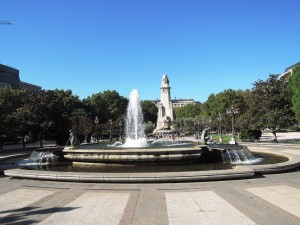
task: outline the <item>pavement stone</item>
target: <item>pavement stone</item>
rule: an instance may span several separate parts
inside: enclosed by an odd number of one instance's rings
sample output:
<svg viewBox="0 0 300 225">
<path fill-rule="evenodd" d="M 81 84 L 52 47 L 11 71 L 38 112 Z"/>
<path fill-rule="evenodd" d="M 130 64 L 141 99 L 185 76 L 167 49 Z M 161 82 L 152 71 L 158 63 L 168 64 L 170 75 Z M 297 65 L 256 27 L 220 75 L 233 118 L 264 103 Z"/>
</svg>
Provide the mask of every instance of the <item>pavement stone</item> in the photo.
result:
<svg viewBox="0 0 300 225">
<path fill-rule="evenodd" d="M 139 183 L 84 183 L 47 181 L 11 178 L 0 175 L 0 224 L 104 224 L 119 224 L 123 225 L 136 224 L 157 224 L 161 225 L 172 224 L 284 224 L 292 225 L 300 224 L 300 167 L 289 171 L 276 174 L 266 174 L 247 179 L 182 183 L 151 183 L 147 184 Z M 270 152 L 280 152 L 286 149 L 287 145 L 248 144 L 258 149 L 268 148 Z M 290 154 L 298 154 L 299 145 L 289 145 Z"/>
</svg>

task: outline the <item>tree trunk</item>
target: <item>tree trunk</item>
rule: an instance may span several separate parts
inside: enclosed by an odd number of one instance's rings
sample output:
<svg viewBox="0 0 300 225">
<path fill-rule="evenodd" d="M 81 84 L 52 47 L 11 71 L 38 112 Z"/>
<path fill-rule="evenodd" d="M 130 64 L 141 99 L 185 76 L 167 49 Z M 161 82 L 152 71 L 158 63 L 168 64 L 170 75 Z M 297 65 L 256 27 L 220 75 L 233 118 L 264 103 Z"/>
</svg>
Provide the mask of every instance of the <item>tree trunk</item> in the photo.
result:
<svg viewBox="0 0 300 225">
<path fill-rule="evenodd" d="M 40 142 L 40 148 L 43 148 L 43 142 L 42 137 L 43 137 L 41 132 L 39 136 Z"/>
<path fill-rule="evenodd" d="M 274 136 L 274 140 L 273 141 L 277 143 L 278 142 L 276 132 L 277 131 L 273 130 L 272 133 Z"/>
<path fill-rule="evenodd" d="M 25 136 L 22 136 L 22 142 L 23 148 L 27 147 L 25 145 Z"/>
</svg>

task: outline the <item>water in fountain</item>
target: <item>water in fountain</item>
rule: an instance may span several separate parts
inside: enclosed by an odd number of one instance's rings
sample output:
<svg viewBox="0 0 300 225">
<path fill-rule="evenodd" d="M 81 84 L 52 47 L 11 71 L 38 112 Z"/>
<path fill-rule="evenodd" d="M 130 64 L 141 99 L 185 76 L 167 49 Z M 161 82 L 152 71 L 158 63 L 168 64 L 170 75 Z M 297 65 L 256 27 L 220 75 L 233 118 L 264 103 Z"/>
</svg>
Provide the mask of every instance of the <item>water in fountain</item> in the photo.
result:
<svg viewBox="0 0 300 225">
<path fill-rule="evenodd" d="M 54 152 L 46 151 L 33 151 L 28 159 L 25 159 L 21 161 L 18 163 L 20 166 L 29 165 L 43 165 L 52 164 L 56 161 L 58 157 L 57 156 L 52 153 Z"/>
<path fill-rule="evenodd" d="M 140 103 L 139 94 L 137 90 L 133 89 L 130 95 L 129 102 L 127 109 L 126 120 L 126 132 L 125 137 L 126 139 L 124 145 L 121 146 L 126 148 L 130 147 L 137 148 L 142 147 L 146 147 L 149 145 L 146 139 L 145 132 L 144 134 L 143 120 L 143 116 L 141 107 Z"/>
<path fill-rule="evenodd" d="M 229 162 L 232 164 L 254 164 L 259 162 L 263 160 L 262 158 L 256 158 L 251 152 L 248 148 L 244 147 L 241 149 L 226 149 L 223 153 L 222 151 L 222 156 L 223 162 Z"/>
</svg>

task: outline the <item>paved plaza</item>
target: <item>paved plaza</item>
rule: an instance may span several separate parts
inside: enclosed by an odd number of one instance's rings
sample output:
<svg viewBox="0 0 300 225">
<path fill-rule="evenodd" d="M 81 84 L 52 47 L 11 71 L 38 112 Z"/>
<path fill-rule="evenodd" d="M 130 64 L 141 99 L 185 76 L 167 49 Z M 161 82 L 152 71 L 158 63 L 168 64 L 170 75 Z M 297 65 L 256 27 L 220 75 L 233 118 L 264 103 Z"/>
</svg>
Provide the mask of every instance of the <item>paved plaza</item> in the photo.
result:
<svg viewBox="0 0 300 225">
<path fill-rule="evenodd" d="M 248 179 L 185 183 L 171 183 L 139 184 L 119 183 L 115 184 L 103 183 L 80 183 L 45 181 L 21 179 L 15 179 L 3 176 L 0 177 L 0 224 L 101 224 L 105 225 L 116 224 L 132 224 L 136 225 L 155 224 L 187 225 L 192 224 L 300 224 L 300 167 L 291 171 L 277 174 L 267 174 Z M 266 149 L 274 152 L 287 151 L 291 154 L 300 155 L 300 145 L 282 144 L 247 144 L 250 149 Z"/>
</svg>

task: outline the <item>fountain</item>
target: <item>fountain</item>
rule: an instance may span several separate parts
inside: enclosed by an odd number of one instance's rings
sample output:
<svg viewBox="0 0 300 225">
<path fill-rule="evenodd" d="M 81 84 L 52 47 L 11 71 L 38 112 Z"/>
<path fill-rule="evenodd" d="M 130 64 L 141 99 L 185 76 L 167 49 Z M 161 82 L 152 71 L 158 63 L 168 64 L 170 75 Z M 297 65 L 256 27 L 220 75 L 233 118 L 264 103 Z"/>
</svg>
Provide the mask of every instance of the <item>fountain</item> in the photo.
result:
<svg viewBox="0 0 300 225">
<path fill-rule="evenodd" d="M 71 147 L 67 147 L 63 150 L 65 158 L 71 160 L 76 164 L 96 163 L 99 164 L 103 163 L 108 164 L 113 164 L 117 163 L 122 164 L 155 163 L 170 162 L 182 162 L 191 161 L 191 162 L 199 160 L 201 154 L 200 149 L 193 145 L 186 146 L 186 144 L 173 141 L 166 141 L 158 143 L 154 141 L 153 146 L 147 142 L 143 126 L 143 116 L 140 104 L 139 95 L 138 91 L 135 88 L 130 95 L 126 116 L 126 137 L 124 145 L 119 142 L 114 144 L 99 148 L 93 148 L 93 146 L 80 146 L 79 148 Z M 182 148 L 183 144 L 186 147 Z"/>
<path fill-rule="evenodd" d="M 126 115 L 125 143 L 118 142 L 105 146 L 95 147 L 95 145 L 74 147 L 75 146 L 67 147 L 63 150 L 65 158 L 70 160 L 76 164 L 125 164 L 156 163 L 160 164 L 168 162 L 176 163 L 197 162 L 219 162 L 223 159 L 234 158 L 233 154 L 226 154 L 226 150 L 239 151 L 236 146 L 222 146 L 224 145 L 207 146 L 205 140 L 202 145 L 198 146 L 194 144 L 172 140 L 168 140 L 164 138 L 148 143 L 144 132 L 143 123 L 143 115 L 140 103 L 139 92 L 134 88 L 130 94 Z M 157 134 L 176 132 L 171 125 L 173 117 L 173 110 L 171 101 L 169 80 L 167 75 L 163 75 L 161 83 L 161 101 L 158 107 L 158 113 L 157 126 L 154 132 Z M 239 162 L 252 160 L 241 156 Z M 204 140 L 208 130 L 204 130 L 202 135 Z M 245 156 L 251 154 L 242 154 Z"/>
<path fill-rule="evenodd" d="M 129 102 L 127 109 L 126 118 L 126 139 L 125 144 L 120 146 L 126 148 L 135 148 L 148 147 L 149 145 L 146 139 L 143 126 L 144 121 L 143 120 L 143 116 L 141 107 L 140 102 L 138 90 L 134 89 L 133 90 L 130 95 Z"/>
<path fill-rule="evenodd" d="M 4 173 L 9 176 L 51 180 L 76 181 L 101 182 L 155 182 L 194 181 L 235 178 L 252 177 L 256 173 L 264 173 L 264 171 L 274 171 L 274 166 L 260 166 L 262 159 L 254 157 L 247 147 L 235 144 L 235 145 L 218 144 L 206 142 L 207 129 L 202 131 L 203 135 L 201 145 L 195 143 L 163 139 L 156 140 L 151 143 L 147 141 L 143 128 L 143 120 L 138 91 L 134 89 L 131 93 L 126 115 L 126 134 L 125 143 L 117 142 L 111 145 L 105 145 L 102 143 L 96 144 L 65 147 L 63 151 L 64 163 L 67 163 L 66 168 L 60 167 L 59 163 L 54 163 L 54 167 L 59 166 L 47 173 L 37 171 L 32 175 L 33 171 L 24 172 L 24 170 L 10 171 Z M 156 128 L 157 134 L 175 130 L 170 126 L 173 118 L 172 107 L 169 102 L 170 96 L 170 90 L 168 78 L 164 74 L 161 88 L 163 101 L 159 106 L 159 110 L 158 123 Z M 291 165 L 284 164 L 285 168 L 288 169 L 298 166 L 297 162 Z M 288 158 L 278 159 L 276 163 L 284 163 Z M 245 168 L 241 168 L 235 164 L 247 164 Z M 248 164 L 255 164 L 252 169 L 248 167 Z M 85 171 L 95 173 L 80 173 Z M 45 157 L 41 156 L 42 162 Z M 69 166 L 71 162 L 74 166 Z M 281 166 L 277 167 L 282 170 Z M 75 173 L 68 173 L 70 171 Z"/>
<path fill-rule="evenodd" d="M 72 147 L 66 147 L 64 150 L 64 157 L 71 160 L 74 164 L 126 164 L 155 163 L 162 164 L 172 162 L 180 163 L 211 162 L 226 162 L 243 163 L 244 161 L 251 162 L 254 158 L 250 151 L 245 146 L 231 145 L 205 145 L 197 145 L 185 142 L 170 140 L 164 138 L 154 141 L 150 144 L 147 142 L 143 126 L 143 116 L 140 104 L 139 95 L 138 91 L 135 88 L 130 95 L 126 116 L 126 128 L 125 143 L 117 142 L 109 146 L 99 148 L 95 148 L 94 145 L 88 146 L 84 145 L 76 148 Z M 203 131 L 203 140 L 208 129 Z"/>
</svg>

